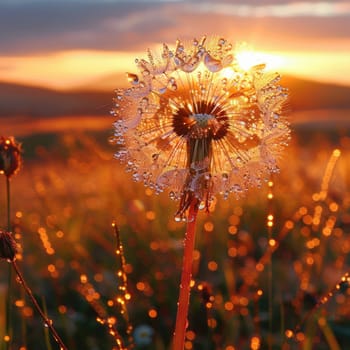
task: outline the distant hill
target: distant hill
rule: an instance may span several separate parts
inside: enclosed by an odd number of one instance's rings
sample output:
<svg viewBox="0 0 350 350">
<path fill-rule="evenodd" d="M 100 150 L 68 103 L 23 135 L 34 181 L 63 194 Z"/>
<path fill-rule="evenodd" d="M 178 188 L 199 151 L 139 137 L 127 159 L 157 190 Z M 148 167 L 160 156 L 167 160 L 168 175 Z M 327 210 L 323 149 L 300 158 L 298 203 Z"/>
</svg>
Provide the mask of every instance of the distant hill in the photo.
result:
<svg viewBox="0 0 350 350">
<path fill-rule="evenodd" d="M 291 109 L 296 111 L 314 109 L 339 109 L 350 108 L 350 86 L 344 86 L 324 83 L 283 75 L 281 83 L 284 86 L 288 87 L 290 94 L 290 103 Z M 80 89 L 88 91 L 96 90 L 97 91 L 105 91 L 109 88 L 111 92 L 117 87 L 124 86 L 126 83 L 126 78 L 125 74 L 115 74 L 105 76 L 90 82 L 90 84 L 80 87 Z"/>
<path fill-rule="evenodd" d="M 8 117 L 15 116 L 37 118 L 35 117 L 45 118 L 61 116 L 72 116 L 76 115 L 85 116 L 89 116 L 108 115 L 112 105 L 113 92 L 114 88 L 119 87 L 125 84 L 125 76 L 116 76 L 114 77 L 106 77 L 89 85 L 75 90 L 59 91 L 31 86 L 26 86 L 0 82 L 0 117 Z M 297 112 L 311 110 L 350 109 L 350 87 L 327 84 L 310 81 L 287 76 L 282 78 L 282 85 L 288 87 L 290 94 L 290 99 L 288 109 L 293 112 Z M 107 91 L 102 91 L 102 87 L 112 86 L 114 81 L 116 86 Z"/>
<path fill-rule="evenodd" d="M 87 91 L 59 91 L 32 86 L 19 85 L 8 83 L 0 83 L 0 117 L 20 116 L 33 117 L 53 117 L 71 115 L 107 115 L 112 106 L 112 102 L 113 92 Z"/>
<path fill-rule="evenodd" d="M 289 76 L 282 77 L 282 85 L 288 87 L 290 94 L 290 103 L 293 110 L 297 111 L 315 109 L 350 109 L 350 86 L 345 86 L 332 84 L 322 83 L 314 81 L 301 79 Z"/>
</svg>

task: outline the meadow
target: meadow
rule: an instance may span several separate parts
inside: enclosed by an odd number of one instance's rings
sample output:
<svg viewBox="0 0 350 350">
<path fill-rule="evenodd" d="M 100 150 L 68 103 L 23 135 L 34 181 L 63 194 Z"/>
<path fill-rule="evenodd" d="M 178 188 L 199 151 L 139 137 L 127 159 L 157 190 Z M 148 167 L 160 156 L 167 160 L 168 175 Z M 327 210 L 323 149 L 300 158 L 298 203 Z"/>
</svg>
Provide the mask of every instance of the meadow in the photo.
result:
<svg viewBox="0 0 350 350">
<path fill-rule="evenodd" d="M 116 339 L 120 336 L 129 348 L 161 350 L 170 349 L 176 311 L 185 225 L 174 220 L 177 203 L 170 200 L 167 194 L 155 195 L 152 191 L 133 181 L 113 156 L 116 147 L 108 144 L 109 130 L 96 132 L 80 131 L 36 134 L 19 138 L 23 149 L 23 165 L 19 173 L 11 179 L 11 225 L 20 249 L 18 263 L 38 302 L 42 305 L 69 349 L 119 349 Z M 350 194 L 349 190 L 350 142 L 345 129 L 328 131 L 300 126 L 293 130 L 292 143 L 287 150 L 280 165 L 281 171 L 260 189 L 251 189 L 243 199 L 232 198 L 225 200 L 218 196 L 210 213 L 199 212 L 186 349 L 204 350 L 275 349 L 347 349 L 350 345 L 350 291 L 348 278 L 350 243 Z M 15 283 L 12 290 L 13 349 L 54 349 L 58 348 L 19 284 Z M 0 330 L 4 329 L 6 301 L 7 263 L 1 260 L 0 279 Z M 0 226 L 6 227 L 5 177 L 1 176 L 0 205 L 1 209 Z M 118 254 L 118 238 L 123 247 L 124 263 Z M 128 309 L 122 309 L 120 301 L 125 302 Z M 110 324 L 118 333 L 110 332 Z M 127 291 L 120 287 L 127 283 Z"/>
</svg>

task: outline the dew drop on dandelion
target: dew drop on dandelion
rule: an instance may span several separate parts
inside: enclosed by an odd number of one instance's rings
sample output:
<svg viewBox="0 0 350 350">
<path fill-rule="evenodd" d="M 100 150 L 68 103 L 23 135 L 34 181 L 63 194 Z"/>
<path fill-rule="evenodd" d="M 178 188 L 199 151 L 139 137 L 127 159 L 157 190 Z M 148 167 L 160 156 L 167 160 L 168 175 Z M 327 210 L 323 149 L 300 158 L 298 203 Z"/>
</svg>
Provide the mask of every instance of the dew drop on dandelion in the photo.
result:
<svg viewBox="0 0 350 350">
<path fill-rule="evenodd" d="M 288 143 L 290 137 L 289 125 L 284 113 L 284 107 L 287 97 L 286 89 L 279 85 L 280 78 L 278 74 L 265 72 L 265 65 L 258 65 L 248 69 L 241 68 L 237 62 L 238 54 L 226 38 L 204 37 L 200 40 L 196 39 L 189 42 L 176 41 L 174 46 L 164 44 L 159 55 L 148 51 L 145 59 L 135 60 L 138 72 L 126 74 L 131 87 L 117 92 L 117 103 L 112 114 L 120 120 L 115 122 L 115 138 L 121 141 L 115 157 L 126 162 L 126 169 L 132 172 L 135 181 L 142 181 L 146 186 L 155 188 L 157 193 L 168 189 L 171 200 L 180 200 L 180 207 L 175 219 L 181 222 L 191 199 L 196 197 L 208 211 L 211 197 L 220 193 L 225 199 L 232 193 L 237 197 L 242 195 L 249 187 L 258 187 L 268 179 L 271 172 L 278 171 L 277 163 L 281 157 L 281 152 Z M 140 92 L 140 84 L 145 85 Z M 143 77 L 142 84 L 138 76 Z"/>
</svg>

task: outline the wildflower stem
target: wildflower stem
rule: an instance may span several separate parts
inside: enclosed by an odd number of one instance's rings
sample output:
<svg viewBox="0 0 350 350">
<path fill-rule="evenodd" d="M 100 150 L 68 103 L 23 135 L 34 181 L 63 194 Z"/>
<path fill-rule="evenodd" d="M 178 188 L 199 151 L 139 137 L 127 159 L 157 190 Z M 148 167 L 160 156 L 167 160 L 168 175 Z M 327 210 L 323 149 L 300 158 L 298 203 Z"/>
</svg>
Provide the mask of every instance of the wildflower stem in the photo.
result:
<svg viewBox="0 0 350 350">
<path fill-rule="evenodd" d="M 12 327 L 11 329 L 12 321 L 12 314 L 11 310 L 12 304 L 12 271 L 10 267 L 8 269 L 8 277 L 7 290 L 6 315 L 6 326 L 5 335 L 9 337 L 5 343 L 5 349 L 7 350 L 11 348 L 12 336 Z"/>
<path fill-rule="evenodd" d="M 6 184 L 7 202 L 7 229 L 9 233 L 11 230 L 11 226 L 10 211 L 10 180 L 8 176 L 6 176 Z"/>
<path fill-rule="evenodd" d="M 195 241 L 195 233 L 196 221 L 198 210 L 198 200 L 194 198 L 191 202 L 189 209 L 186 235 L 184 241 L 184 251 L 182 271 L 180 288 L 176 321 L 173 346 L 173 350 L 184 350 L 185 333 L 187 324 L 187 319 L 191 285 L 193 257 L 193 253 Z"/>
<path fill-rule="evenodd" d="M 12 299 L 13 301 L 12 294 L 12 270 L 9 265 L 8 270 L 7 294 L 6 311 L 6 327 L 5 331 L 7 336 L 9 337 L 5 343 L 5 348 L 6 350 L 11 348 L 12 338 L 13 333 L 12 328 Z M 10 181 L 9 176 L 6 176 L 6 189 L 7 211 L 7 231 L 10 232 L 11 230 L 11 226 L 10 211 L 11 213 L 10 204 Z"/>
<path fill-rule="evenodd" d="M 28 296 L 32 302 L 36 310 L 37 310 L 44 322 L 45 326 L 47 326 L 51 332 L 55 340 L 59 345 L 60 346 L 60 350 L 68 350 L 59 336 L 51 322 L 42 310 L 35 298 L 31 290 L 27 284 L 22 274 L 19 269 L 17 264 L 15 260 L 14 259 L 11 263 L 17 275 L 19 280 L 22 285 Z"/>
</svg>

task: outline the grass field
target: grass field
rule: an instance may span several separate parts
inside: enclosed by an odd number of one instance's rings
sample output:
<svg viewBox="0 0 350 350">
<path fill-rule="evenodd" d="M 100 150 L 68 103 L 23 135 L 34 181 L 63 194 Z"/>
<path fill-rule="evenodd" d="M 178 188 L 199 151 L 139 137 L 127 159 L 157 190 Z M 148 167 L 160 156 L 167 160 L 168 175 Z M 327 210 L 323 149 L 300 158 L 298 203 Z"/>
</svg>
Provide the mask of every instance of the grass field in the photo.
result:
<svg viewBox="0 0 350 350">
<path fill-rule="evenodd" d="M 127 344 L 126 328 L 131 325 L 134 330 L 134 349 L 169 350 L 175 319 L 180 275 L 185 224 L 175 222 L 173 217 L 177 203 L 170 200 L 166 194 L 158 195 L 134 182 L 113 157 L 114 148 L 107 143 L 109 132 L 63 132 L 28 136 L 21 139 L 24 159 L 22 170 L 10 181 L 12 230 L 20 247 L 18 263 L 40 304 L 44 305 L 57 330 L 69 349 L 118 349 L 115 338 L 97 318 L 102 316 L 112 322 Z M 250 191 L 245 198 L 224 200 L 218 197 L 210 214 L 200 213 L 197 230 L 195 260 L 186 349 L 205 350 L 271 349 L 337 350 L 350 348 L 350 290 L 348 281 L 350 242 L 350 140 L 345 129 L 342 134 L 300 128 L 293 131 L 292 143 L 280 164 L 281 172 L 272 179 L 273 185 Z M 17 283 L 12 290 L 13 349 L 56 349 L 57 343 L 47 340 L 47 330 Z M 123 282 L 118 274 L 121 269 L 120 259 L 116 254 L 117 242 L 112 224 L 114 220 L 118 224 L 126 262 L 127 287 L 131 297 L 127 304 L 129 320 L 122 312 L 117 300 L 127 296 L 119 287 Z M 7 286 L 7 263 L 2 260 L 0 274 L 0 330 L 4 329 L 5 294 Z M 6 227 L 5 177 L 0 177 L 0 227 Z"/>
</svg>

